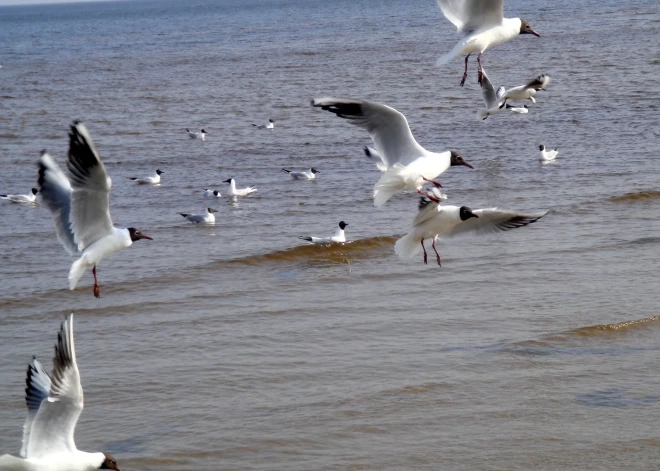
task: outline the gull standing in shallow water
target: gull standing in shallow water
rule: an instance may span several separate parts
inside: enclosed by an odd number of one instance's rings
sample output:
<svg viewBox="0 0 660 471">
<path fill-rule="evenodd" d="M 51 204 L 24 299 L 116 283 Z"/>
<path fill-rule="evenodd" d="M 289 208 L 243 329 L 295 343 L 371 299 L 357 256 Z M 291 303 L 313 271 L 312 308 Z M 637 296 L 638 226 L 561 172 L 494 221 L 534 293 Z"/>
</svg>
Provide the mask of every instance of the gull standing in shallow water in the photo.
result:
<svg viewBox="0 0 660 471">
<path fill-rule="evenodd" d="M 186 127 L 186 131 L 190 139 L 200 139 L 205 142 L 205 135 L 207 134 L 205 130 L 203 129 L 202 128 L 200 132 L 195 132 L 191 131 L 187 128 Z"/>
<path fill-rule="evenodd" d="M 258 190 L 253 186 L 248 187 L 244 188 L 236 188 L 236 184 L 234 179 L 230 178 L 222 182 L 230 185 L 227 195 L 231 197 L 242 196 L 246 196 Z"/>
<path fill-rule="evenodd" d="M 192 223 L 198 224 L 203 223 L 215 223 L 215 217 L 213 213 L 215 213 L 218 211 L 212 208 L 207 208 L 205 213 L 200 215 L 195 215 L 184 213 L 178 213 Z"/>
<path fill-rule="evenodd" d="M 379 103 L 358 100 L 331 98 L 312 99 L 312 105 L 333 113 L 366 130 L 374 142 L 376 149 L 387 169 L 374 186 L 374 205 L 379 208 L 398 190 L 420 190 L 426 181 L 438 187 L 442 186 L 433 180 L 451 166 L 465 166 L 473 168 L 461 155 L 453 151 L 438 153 L 428 151 L 418 144 L 412 134 L 405 116 L 393 108 Z"/>
<path fill-rule="evenodd" d="M 558 147 L 553 150 L 546 150 L 545 146 L 540 144 L 539 149 L 540 153 L 539 160 L 542 162 L 549 162 L 555 160 L 558 154 Z"/>
<path fill-rule="evenodd" d="M 483 233 L 495 232 L 518 228 L 535 222 L 548 213 L 548 211 L 525 213 L 493 208 L 481 209 L 473 211 L 467 206 L 441 206 L 442 199 L 430 194 L 420 198 L 419 211 L 413 222 L 413 230 L 397 241 L 395 245 L 395 254 L 405 260 L 413 257 L 420 251 L 420 245 L 424 255 L 424 263 L 427 264 L 427 254 L 424 244 L 424 239 L 433 239 L 432 245 L 438 265 L 441 265 L 441 258 L 434 244 L 438 236 L 450 237 L 468 232 Z"/>
<path fill-rule="evenodd" d="M 83 392 L 75 353 L 73 331 L 73 313 L 61 325 L 55 350 L 51 377 L 34 357 L 28 366 L 25 392 L 25 396 L 28 412 L 23 429 L 23 441 L 20 458 L 9 455 L 0 456 L 0 471 L 92 471 L 101 469 L 120 471 L 115 458 L 104 452 L 90 453 L 78 450 L 75 445 L 74 436 L 76 424 L 83 409 Z"/>
<path fill-rule="evenodd" d="M 74 289 L 77 283 L 87 269 L 92 268 L 94 279 L 94 296 L 100 297 L 100 288 L 96 274 L 96 266 L 101 260 L 141 239 L 153 240 L 134 228 L 117 228 L 113 226 L 109 211 L 109 194 L 112 182 L 109 177 L 85 125 L 75 121 L 69 131 L 69 149 L 67 166 L 69 179 L 62 171 L 52 158 L 44 150 L 38 164 L 39 170 L 38 186 L 44 202 L 52 214 L 58 238 L 70 255 L 81 254 L 80 258 L 72 264 L 69 274 L 70 290 Z"/>
<path fill-rule="evenodd" d="M 161 176 L 160 175 L 164 173 L 160 170 L 156 170 L 154 175 L 152 176 L 145 177 L 141 178 L 131 177 L 127 177 L 128 179 L 133 181 L 139 184 L 159 184 L 161 180 Z"/>
<path fill-rule="evenodd" d="M 348 224 L 343 221 L 340 221 L 337 229 L 333 236 L 329 237 L 300 236 L 299 239 L 304 240 L 313 244 L 329 244 L 334 242 L 339 243 L 347 242 L 346 241 L 344 230 Z"/>
<path fill-rule="evenodd" d="M 467 77 L 468 62 L 469 56 L 473 53 L 478 53 L 478 81 L 481 85 L 482 77 L 481 54 L 490 47 L 504 43 L 522 34 L 531 34 L 540 37 L 525 20 L 518 18 L 503 18 L 503 0 L 436 0 L 444 16 L 457 27 L 458 32 L 464 34 L 462 38 L 449 53 L 437 60 L 436 65 L 445 64 L 455 57 L 461 55 L 465 55 L 465 69 L 460 85 L 463 86 Z"/>
<path fill-rule="evenodd" d="M 30 194 L 20 195 L 16 195 L 4 194 L 0 195 L 0 199 L 7 200 L 14 203 L 36 203 L 36 196 L 38 192 L 38 188 L 32 188 Z"/>
<path fill-rule="evenodd" d="M 313 167 L 308 170 L 300 172 L 290 170 L 283 168 L 282 171 L 286 173 L 294 179 L 299 180 L 311 180 L 316 178 L 316 173 L 321 173 L 315 168 Z"/>
</svg>

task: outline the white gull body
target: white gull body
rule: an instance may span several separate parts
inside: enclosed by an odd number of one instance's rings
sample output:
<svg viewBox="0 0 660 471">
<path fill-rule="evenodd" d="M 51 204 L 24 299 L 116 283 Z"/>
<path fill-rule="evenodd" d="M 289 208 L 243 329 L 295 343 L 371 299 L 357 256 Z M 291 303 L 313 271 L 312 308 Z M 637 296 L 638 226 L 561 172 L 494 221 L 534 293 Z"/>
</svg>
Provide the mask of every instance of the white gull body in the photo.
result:
<svg viewBox="0 0 660 471">
<path fill-rule="evenodd" d="M 252 124 L 252 126 L 257 128 L 258 129 L 274 129 L 274 121 L 273 119 L 269 119 L 267 123 L 258 125 L 256 124 Z"/>
<path fill-rule="evenodd" d="M 316 179 L 316 173 L 321 173 L 315 168 L 313 167 L 305 171 L 293 171 L 283 168 L 282 171 L 286 173 L 291 177 L 296 180 L 311 180 Z"/>
<path fill-rule="evenodd" d="M 205 142 L 205 135 L 207 134 L 205 130 L 203 129 L 199 132 L 190 131 L 189 129 L 186 129 L 187 134 L 190 139 L 200 139 Z"/>
<path fill-rule="evenodd" d="M 393 108 L 379 103 L 357 100 L 333 98 L 313 99 L 312 105 L 331 112 L 366 130 L 375 144 L 376 151 L 387 169 L 374 186 L 374 205 L 378 207 L 383 205 L 396 191 L 420 189 L 426 181 L 430 181 L 439 176 L 451 166 L 462 165 L 472 168 L 458 153 L 451 151 L 437 153 L 428 151 L 419 145 L 412 134 L 405 116 Z"/>
<path fill-rule="evenodd" d="M 540 145 L 539 148 L 540 153 L 539 158 L 540 162 L 550 162 L 555 160 L 558 154 L 558 147 L 553 150 L 547 150 L 544 145 Z"/>
<path fill-rule="evenodd" d="M 242 188 L 236 188 L 236 184 L 234 178 L 229 179 L 222 182 L 229 184 L 229 189 L 226 194 L 231 197 L 242 196 L 246 196 L 257 191 L 257 190 L 254 186 Z"/>
<path fill-rule="evenodd" d="M 204 214 L 196 215 L 185 213 L 178 213 L 185 218 L 190 222 L 195 224 L 208 223 L 210 224 L 215 222 L 215 218 L 214 213 L 218 211 L 212 208 L 207 208 Z"/>
<path fill-rule="evenodd" d="M 535 95 L 538 90 L 545 90 L 551 81 L 550 76 L 544 74 L 537 77 L 526 84 L 506 90 L 503 86 L 498 89 L 498 97 L 501 103 L 507 100 L 529 100 L 536 104 Z"/>
<path fill-rule="evenodd" d="M 485 69 L 482 68 L 482 81 L 481 85 L 483 100 L 487 109 L 483 110 L 479 110 L 477 113 L 477 117 L 482 120 L 486 120 L 489 116 L 506 111 L 504 103 L 500 103 L 500 97 L 503 92 L 500 87 L 496 92 L 492 83 L 486 74 Z"/>
<path fill-rule="evenodd" d="M 30 194 L 18 195 L 4 194 L 0 195 L 0 199 L 4 199 L 13 203 L 36 203 L 36 196 L 38 192 L 38 188 L 32 188 Z"/>
<path fill-rule="evenodd" d="M 137 183 L 138 184 L 159 184 L 161 180 L 161 176 L 164 172 L 160 170 L 156 170 L 154 174 L 151 176 L 139 178 L 135 177 L 127 177 L 131 180 Z"/>
<path fill-rule="evenodd" d="M 313 244 L 320 244 L 341 243 L 346 242 L 345 234 L 344 229 L 348 224 L 343 221 L 339 221 L 338 227 L 333 236 L 327 237 L 301 236 L 299 238 Z"/>
<path fill-rule="evenodd" d="M 30 362 L 27 372 L 26 403 L 28 412 L 23 429 L 23 442 L 20 457 L 8 455 L 0 456 L 0 471 L 92 471 L 100 469 L 109 469 L 119 471 L 116 461 L 111 455 L 102 452 L 90 453 L 78 450 L 75 445 L 74 436 L 76 424 L 83 409 L 83 391 L 76 359 L 73 335 L 73 316 L 72 314 L 61 324 L 53 362 L 53 371 L 50 377 L 35 358 Z"/>
</svg>

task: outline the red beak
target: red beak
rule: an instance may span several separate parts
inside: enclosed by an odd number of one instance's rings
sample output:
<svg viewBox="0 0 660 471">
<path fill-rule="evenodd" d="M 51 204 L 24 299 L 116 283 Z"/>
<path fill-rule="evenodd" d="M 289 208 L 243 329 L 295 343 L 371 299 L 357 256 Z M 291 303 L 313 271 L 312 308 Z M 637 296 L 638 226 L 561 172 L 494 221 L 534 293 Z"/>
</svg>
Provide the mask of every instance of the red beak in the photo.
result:
<svg viewBox="0 0 660 471">
<path fill-rule="evenodd" d="M 541 37 L 540 34 L 539 34 L 530 28 L 530 33 L 540 38 Z"/>
</svg>

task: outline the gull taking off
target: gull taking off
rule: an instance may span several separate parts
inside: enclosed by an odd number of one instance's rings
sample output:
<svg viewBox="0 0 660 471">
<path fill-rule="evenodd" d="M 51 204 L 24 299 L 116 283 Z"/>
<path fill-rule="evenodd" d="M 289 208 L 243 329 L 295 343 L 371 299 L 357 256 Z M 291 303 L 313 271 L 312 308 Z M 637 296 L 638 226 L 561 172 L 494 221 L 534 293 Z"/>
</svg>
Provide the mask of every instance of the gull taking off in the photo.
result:
<svg viewBox="0 0 660 471">
<path fill-rule="evenodd" d="M 320 172 L 315 168 L 313 167 L 308 170 L 300 172 L 288 170 L 283 168 L 282 171 L 286 173 L 294 179 L 299 180 L 311 180 L 316 178 L 316 174 Z"/>
<path fill-rule="evenodd" d="M 484 69 L 482 69 L 482 78 L 481 85 L 483 100 L 486 106 L 486 110 L 480 110 L 476 113 L 478 118 L 484 120 L 488 118 L 488 116 L 500 113 L 505 111 L 505 105 L 503 101 L 500 105 L 500 97 L 503 92 L 503 87 L 501 87 L 496 92 Z"/>
<path fill-rule="evenodd" d="M 313 244 L 329 244 L 334 242 L 341 243 L 346 242 L 344 230 L 348 224 L 343 221 L 339 221 L 338 227 L 333 236 L 329 237 L 300 236 L 299 238 Z"/>
<path fill-rule="evenodd" d="M 229 179 L 222 182 L 230 185 L 227 195 L 231 197 L 242 196 L 246 196 L 258 190 L 253 186 L 248 187 L 244 188 L 236 188 L 236 184 L 234 178 Z"/>
<path fill-rule="evenodd" d="M 321 98 L 312 100 L 312 105 L 333 113 L 366 130 L 375 144 L 376 149 L 387 169 L 374 186 L 374 205 L 379 208 L 398 190 L 419 190 L 428 181 L 439 187 L 440 183 L 432 181 L 451 166 L 465 166 L 472 168 L 458 152 L 450 151 L 436 153 L 428 151 L 418 144 L 411 132 L 404 115 L 391 107 L 378 103 L 358 100 L 331 98 Z"/>
<path fill-rule="evenodd" d="M 200 215 L 195 215 L 184 213 L 178 213 L 185 218 L 190 222 L 195 224 L 206 223 L 215 223 L 215 217 L 213 213 L 215 213 L 218 211 L 212 208 L 207 208 L 205 213 Z"/>
<path fill-rule="evenodd" d="M 161 176 L 160 175 L 164 173 L 160 170 L 156 170 L 154 175 L 153 176 L 143 177 L 144 178 L 128 177 L 128 178 L 138 184 L 159 184 L 161 180 Z"/>
<path fill-rule="evenodd" d="M 269 118 L 268 123 L 264 124 L 256 125 L 258 124 L 252 124 L 252 126 L 257 128 L 258 129 L 273 129 L 274 127 L 274 120 Z"/>
<path fill-rule="evenodd" d="M 12 195 L 6 194 L 0 195 L 0 199 L 7 200 L 14 203 L 36 203 L 36 196 L 38 192 L 38 188 L 32 188 L 30 194 L 20 195 Z"/>
<path fill-rule="evenodd" d="M 546 150 L 545 146 L 540 144 L 539 149 L 540 152 L 539 159 L 542 162 L 549 162 L 555 160 L 558 154 L 558 147 L 553 150 Z"/>
<path fill-rule="evenodd" d="M 465 55 L 465 69 L 460 85 L 463 86 L 467 77 L 468 63 L 469 56 L 473 53 L 479 53 L 477 58 L 478 64 L 478 81 L 481 85 L 482 77 L 481 54 L 490 47 L 504 43 L 522 34 L 531 34 L 540 37 L 525 20 L 518 18 L 503 18 L 503 0 L 436 0 L 444 16 L 457 27 L 458 32 L 463 34 L 462 38 L 449 53 L 437 60 L 436 65 L 445 64 L 455 57 L 461 55 Z"/>
<path fill-rule="evenodd" d="M 78 450 L 75 445 L 74 436 L 76 424 L 83 409 L 83 391 L 75 353 L 73 331 L 73 313 L 61 325 L 55 349 L 52 375 L 48 375 L 36 357 L 28 364 L 25 397 L 28 412 L 23 429 L 23 442 L 19 458 L 6 454 L 0 457 L 0 470 L 7 471 L 92 471 L 102 469 L 120 471 L 115 458 L 109 454 L 101 452 L 91 453 Z"/>
<path fill-rule="evenodd" d="M 544 74 L 537 77 L 526 84 L 506 90 L 504 87 L 500 87 L 497 91 L 498 97 L 500 101 L 513 100 L 529 100 L 536 104 L 535 95 L 538 90 L 543 90 L 545 91 L 550 82 L 550 76 Z"/>
<path fill-rule="evenodd" d="M 205 130 L 203 129 L 199 132 L 190 131 L 190 130 L 186 128 L 186 131 L 190 139 L 200 139 L 205 142 L 205 135 L 207 134 Z"/>
<path fill-rule="evenodd" d="M 101 260 L 141 239 L 153 240 L 134 228 L 117 228 L 113 226 L 109 211 L 109 196 L 111 181 L 109 177 L 85 125 L 75 121 L 69 131 L 68 178 L 50 156 L 44 150 L 38 164 L 39 170 L 38 186 L 44 202 L 52 214 L 58 238 L 70 255 L 80 254 L 80 258 L 72 264 L 69 274 L 70 289 L 74 289 L 77 283 L 87 269 L 91 267 L 94 277 L 94 294 L 97 298 L 101 295 L 96 273 L 96 266 Z"/>
<path fill-rule="evenodd" d="M 441 258 L 434 244 L 438 236 L 450 237 L 469 232 L 483 233 L 504 231 L 525 226 L 534 222 L 546 215 L 547 211 L 531 213 L 523 213 L 493 208 L 481 209 L 473 211 L 467 206 L 440 206 L 442 200 L 431 194 L 421 197 L 418 214 L 413 222 L 413 230 L 396 242 L 395 247 L 395 254 L 404 260 L 414 257 L 421 249 L 424 254 L 424 263 L 427 264 L 427 254 L 424 244 L 424 239 L 433 239 L 432 245 L 438 265 L 441 265 Z"/>
</svg>

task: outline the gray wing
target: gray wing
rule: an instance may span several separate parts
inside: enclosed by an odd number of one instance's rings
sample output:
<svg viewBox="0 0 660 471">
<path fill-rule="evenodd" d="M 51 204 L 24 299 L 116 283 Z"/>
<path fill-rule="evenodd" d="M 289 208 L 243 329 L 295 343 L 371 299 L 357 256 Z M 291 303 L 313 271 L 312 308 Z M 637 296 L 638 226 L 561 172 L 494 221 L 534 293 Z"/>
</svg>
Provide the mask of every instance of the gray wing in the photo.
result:
<svg viewBox="0 0 660 471">
<path fill-rule="evenodd" d="M 472 211 L 479 218 L 471 218 L 455 226 L 451 229 L 441 234 L 442 237 L 451 237 L 469 232 L 480 234 L 498 232 L 522 227 L 537 221 L 550 211 L 545 211 L 528 213 L 524 213 L 507 210 L 502 210 L 495 208 L 489 208 Z"/>
<path fill-rule="evenodd" d="M 20 456 L 27 459 L 27 452 L 32 424 L 43 400 L 48 397 L 51 386 L 51 380 L 47 373 L 34 356 L 28 367 L 26 380 L 25 397 L 28 412 L 23 429 L 23 438 Z"/>
<path fill-rule="evenodd" d="M 425 150 L 418 144 L 414 138 L 404 115 L 391 107 L 377 103 L 359 100 L 329 98 L 312 99 L 312 105 L 333 113 L 366 130 L 372 139 L 378 152 L 388 168 L 398 162 L 405 166 L 420 156 L 425 154 Z"/>
<path fill-rule="evenodd" d="M 201 215 L 185 215 L 184 217 L 189 221 L 193 223 L 201 223 L 205 222 L 205 216 Z"/>
<path fill-rule="evenodd" d="M 40 458 L 52 453 L 75 452 L 74 433 L 76 424 L 83 408 L 83 394 L 78 367 L 76 361 L 73 334 L 73 313 L 62 324 L 59 332 L 54 356 L 50 390 L 48 398 L 42 402 L 32 424 L 27 450 L 27 458 Z"/>
<path fill-rule="evenodd" d="M 113 227 L 109 212 L 109 194 L 111 183 L 103 164 L 85 125 L 74 121 L 69 134 L 69 159 L 67 165 L 70 175 L 70 180 L 73 191 L 71 199 L 71 226 L 78 248 L 82 250 L 101 238 L 113 232 Z"/>
<path fill-rule="evenodd" d="M 483 99 L 486 106 L 486 109 L 490 109 L 494 107 L 498 99 L 496 92 L 493 85 L 489 79 L 484 69 L 482 67 L 482 77 L 483 77 L 481 86 L 482 90 Z"/>
<path fill-rule="evenodd" d="M 71 228 L 71 202 L 72 188 L 70 182 L 57 164 L 44 150 L 38 163 L 38 189 L 42 200 L 51 212 L 58 239 L 70 255 L 78 254 L 78 246 L 75 241 L 74 235 Z"/>
<path fill-rule="evenodd" d="M 504 86 L 500 86 L 497 90 L 496 93 L 496 97 L 498 100 L 503 96 L 505 95 L 506 91 L 505 87 Z"/>
<path fill-rule="evenodd" d="M 456 26 L 459 32 L 465 33 L 484 28 L 501 24 L 503 17 L 503 0 L 436 0 L 442 12 L 447 19 Z"/>
</svg>

